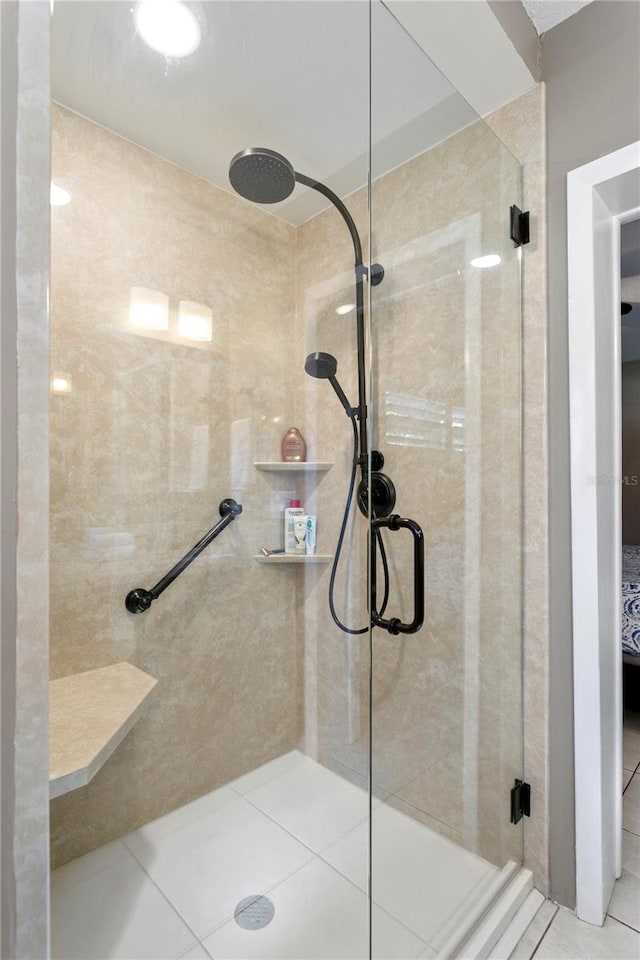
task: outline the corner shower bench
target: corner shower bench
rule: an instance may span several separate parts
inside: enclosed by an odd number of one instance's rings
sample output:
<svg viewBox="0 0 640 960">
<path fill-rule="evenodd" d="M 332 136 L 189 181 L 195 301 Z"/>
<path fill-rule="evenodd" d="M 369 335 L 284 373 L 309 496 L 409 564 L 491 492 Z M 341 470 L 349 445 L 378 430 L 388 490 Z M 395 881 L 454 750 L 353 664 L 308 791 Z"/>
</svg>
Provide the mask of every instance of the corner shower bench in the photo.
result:
<svg viewBox="0 0 640 960">
<path fill-rule="evenodd" d="M 119 662 L 108 666 L 53 680 L 49 683 L 50 747 L 50 800 L 88 784 L 104 764 L 141 716 L 158 680 L 127 662 Z"/>
</svg>

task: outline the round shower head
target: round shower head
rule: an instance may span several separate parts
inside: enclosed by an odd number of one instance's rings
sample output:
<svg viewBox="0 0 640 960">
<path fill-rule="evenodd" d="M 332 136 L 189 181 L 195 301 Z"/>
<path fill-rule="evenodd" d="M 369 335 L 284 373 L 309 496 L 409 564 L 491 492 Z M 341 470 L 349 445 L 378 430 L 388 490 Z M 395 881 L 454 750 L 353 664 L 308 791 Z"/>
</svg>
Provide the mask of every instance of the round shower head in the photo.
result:
<svg viewBox="0 0 640 960">
<path fill-rule="evenodd" d="M 292 166 L 284 156 L 270 149 L 253 147 L 244 150 L 235 155 L 231 161 L 229 169 L 229 180 L 235 191 L 245 198 L 253 202 L 266 204 L 279 202 L 287 198 L 293 191 L 295 184 L 295 172 Z"/>
<path fill-rule="evenodd" d="M 332 355 L 321 352 L 316 352 L 307 356 L 305 363 L 305 372 L 311 376 L 320 379 L 329 379 L 336 376 L 337 368 L 337 359 Z"/>
</svg>

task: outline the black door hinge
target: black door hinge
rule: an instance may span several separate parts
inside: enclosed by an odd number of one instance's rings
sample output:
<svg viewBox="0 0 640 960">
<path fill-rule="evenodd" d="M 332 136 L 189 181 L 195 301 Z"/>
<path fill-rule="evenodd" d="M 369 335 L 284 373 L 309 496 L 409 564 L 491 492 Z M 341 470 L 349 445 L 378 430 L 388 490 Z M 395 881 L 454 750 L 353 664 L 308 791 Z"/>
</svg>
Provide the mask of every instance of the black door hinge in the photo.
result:
<svg viewBox="0 0 640 960">
<path fill-rule="evenodd" d="M 510 206 L 510 236 L 514 243 L 518 246 L 530 243 L 530 218 L 529 211 L 523 212 L 515 205 Z"/>
<path fill-rule="evenodd" d="M 516 824 L 525 816 L 530 817 L 531 791 L 530 785 L 523 781 L 516 779 L 515 784 L 510 793 L 511 819 L 511 823 Z"/>
</svg>

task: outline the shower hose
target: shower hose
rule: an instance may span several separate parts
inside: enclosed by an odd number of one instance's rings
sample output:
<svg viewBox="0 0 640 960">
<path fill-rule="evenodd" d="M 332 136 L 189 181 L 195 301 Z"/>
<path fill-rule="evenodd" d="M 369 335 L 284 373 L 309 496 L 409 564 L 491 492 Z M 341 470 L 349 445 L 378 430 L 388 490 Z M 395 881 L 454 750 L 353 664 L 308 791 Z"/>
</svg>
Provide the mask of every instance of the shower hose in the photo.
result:
<svg viewBox="0 0 640 960">
<path fill-rule="evenodd" d="M 337 626 L 344 632 L 350 635 L 361 635 L 367 633 L 370 629 L 369 625 L 362 628 L 351 628 L 342 623 L 336 612 L 334 599 L 335 581 L 347 525 L 351 509 L 359 460 L 358 453 L 358 433 L 355 415 L 349 414 L 354 434 L 354 448 L 352 468 L 346 502 L 331 572 L 329 588 L 329 606 L 332 618 Z M 376 530 L 375 535 L 377 539 L 383 566 L 384 586 L 383 602 L 379 614 L 383 617 L 389 597 L 389 573 L 386 553 L 380 531 Z"/>
</svg>

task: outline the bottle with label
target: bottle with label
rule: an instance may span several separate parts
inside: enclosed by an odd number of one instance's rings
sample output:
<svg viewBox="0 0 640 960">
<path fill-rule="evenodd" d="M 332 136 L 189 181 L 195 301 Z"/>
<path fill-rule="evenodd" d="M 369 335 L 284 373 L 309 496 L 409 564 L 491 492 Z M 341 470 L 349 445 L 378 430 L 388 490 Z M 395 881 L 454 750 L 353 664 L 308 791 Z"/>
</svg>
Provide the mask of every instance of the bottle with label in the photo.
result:
<svg viewBox="0 0 640 960">
<path fill-rule="evenodd" d="M 296 553 L 296 542 L 294 525 L 296 518 L 300 517 L 304 515 L 300 500 L 290 500 L 289 505 L 284 512 L 284 550 L 286 554 L 292 554 Z"/>
<path fill-rule="evenodd" d="M 281 446 L 282 462 L 302 462 L 306 461 L 306 444 L 303 435 L 297 427 L 291 427 L 283 437 Z"/>
</svg>

